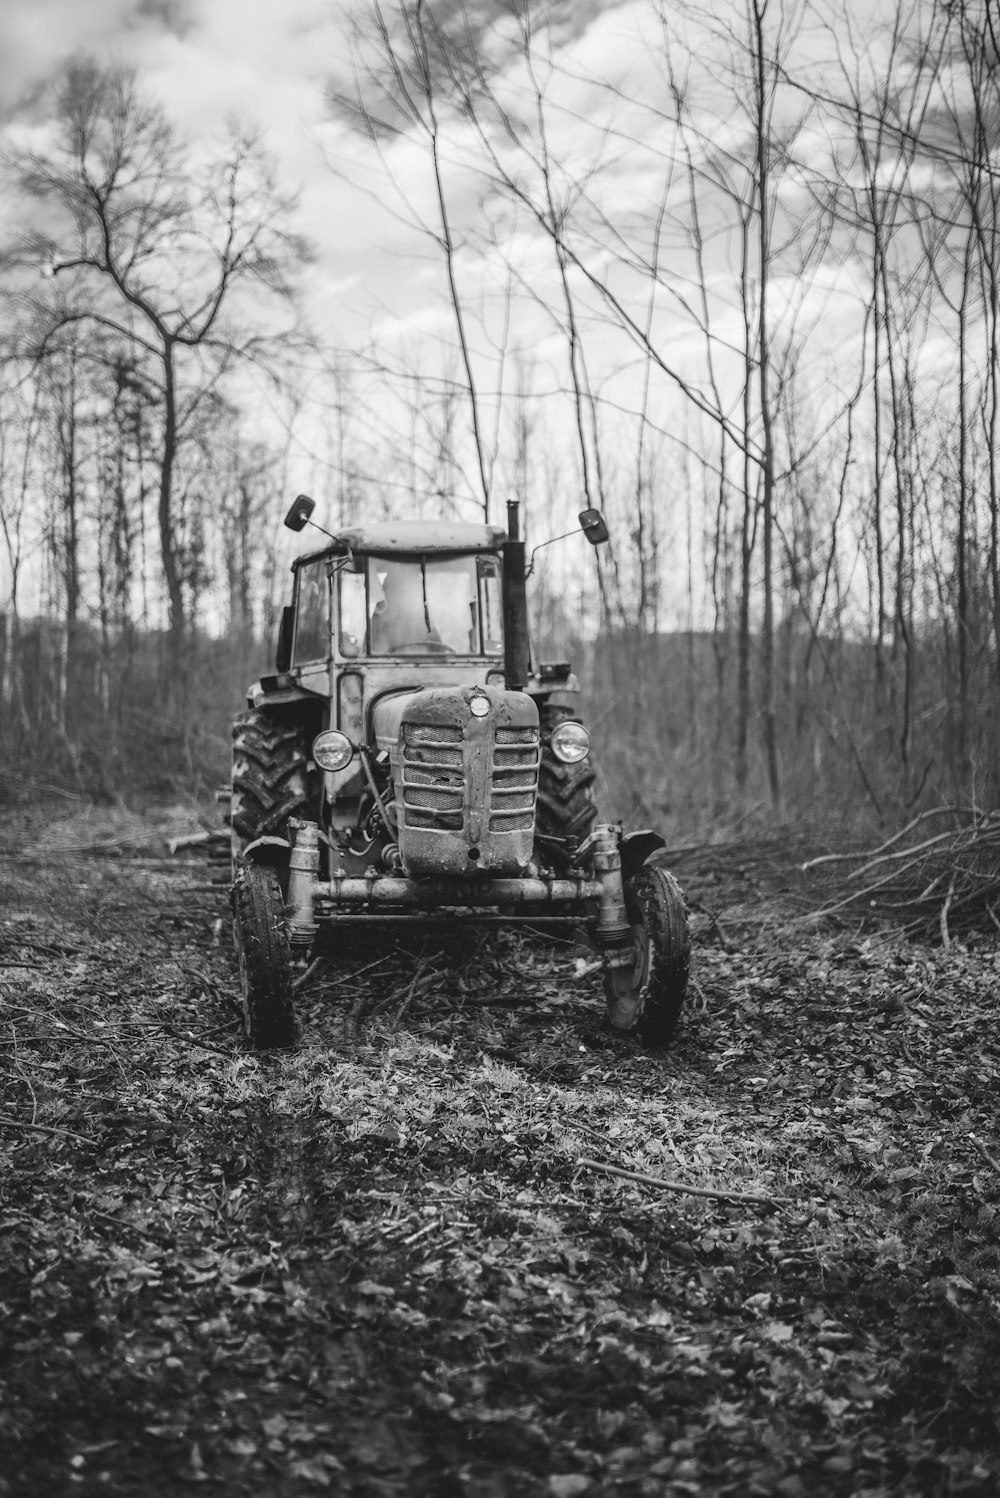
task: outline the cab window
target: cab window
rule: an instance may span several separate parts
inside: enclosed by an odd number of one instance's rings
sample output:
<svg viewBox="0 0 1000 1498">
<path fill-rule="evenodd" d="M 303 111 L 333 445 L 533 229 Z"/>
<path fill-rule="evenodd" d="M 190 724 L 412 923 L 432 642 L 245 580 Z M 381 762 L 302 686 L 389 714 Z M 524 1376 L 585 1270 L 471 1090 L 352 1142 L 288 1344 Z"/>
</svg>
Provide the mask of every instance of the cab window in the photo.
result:
<svg viewBox="0 0 1000 1498">
<path fill-rule="evenodd" d="M 356 658 L 364 651 L 367 631 L 366 580 L 364 571 L 354 571 L 342 570 L 339 574 L 339 652 L 342 657 L 350 659 Z"/>
<path fill-rule="evenodd" d="M 480 620 L 482 636 L 482 649 L 485 654 L 498 655 L 503 653 L 502 592 L 499 562 L 493 557 L 479 558 L 478 567 Z"/>
<path fill-rule="evenodd" d="M 294 665 L 328 659 L 330 648 L 330 594 L 329 563 L 322 560 L 298 568 L 296 622 L 292 660 Z"/>
<path fill-rule="evenodd" d="M 501 607 L 498 564 L 495 559 L 477 559 L 474 554 L 426 555 L 409 556 L 371 556 L 368 560 L 368 589 L 367 600 L 369 647 L 371 655 L 498 654 L 502 652 Z"/>
</svg>

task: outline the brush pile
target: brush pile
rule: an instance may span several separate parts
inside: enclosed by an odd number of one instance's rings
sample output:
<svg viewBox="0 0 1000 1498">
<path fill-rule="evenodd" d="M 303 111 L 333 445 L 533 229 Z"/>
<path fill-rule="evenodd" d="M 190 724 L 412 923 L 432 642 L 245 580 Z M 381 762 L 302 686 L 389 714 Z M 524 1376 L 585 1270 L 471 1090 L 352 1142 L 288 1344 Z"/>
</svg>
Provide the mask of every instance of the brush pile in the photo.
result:
<svg viewBox="0 0 1000 1498">
<path fill-rule="evenodd" d="M 828 902 L 811 914 L 820 917 L 868 915 L 893 922 L 910 935 L 938 935 L 946 949 L 955 935 L 975 929 L 1000 929 L 1000 812 L 969 807 L 941 806 L 922 813 L 876 848 L 818 856 L 802 864 L 803 873 L 821 872 L 829 887 Z"/>
</svg>

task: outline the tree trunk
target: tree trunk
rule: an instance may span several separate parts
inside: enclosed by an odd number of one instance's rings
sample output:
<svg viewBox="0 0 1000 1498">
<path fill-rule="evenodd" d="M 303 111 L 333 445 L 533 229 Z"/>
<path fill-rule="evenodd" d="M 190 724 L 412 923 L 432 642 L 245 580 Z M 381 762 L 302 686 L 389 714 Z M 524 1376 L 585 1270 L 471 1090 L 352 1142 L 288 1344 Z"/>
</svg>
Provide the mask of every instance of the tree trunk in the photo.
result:
<svg viewBox="0 0 1000 1498">
<path fill-rule="evenodd" d="M 159 482 L 158 519 L 161 558 L 168 599 L 169 665 L 173 681 L 176 682 L 181 663 L 185 626 L 183 592 L 178 561 L 173 519 L 173 474 L 177 445 L 177 417 L 174 354 L 174 342 L 165 340 L 163 350 L 164 386 L 164 423 Z"/>
<path fill-rule="evenodd" d="M 774 462 L 773 429 L 769 385 L 769 329 L 767 321 L 767 294 L 769 275 L 769 183 L 768 92 L 764 54 L 764 17 L 767 0 L 753 0 L 756 83 L 756 149 L 758 212 L 759 299 L 758 314 L 758 381 L 762 435 L 763 615 L 761 660 L 763 735 L 769 788 L 772 806 L 779 810 L 781 799 L 777 746 L 776 680 L 773 603 Z"/>
</svg>

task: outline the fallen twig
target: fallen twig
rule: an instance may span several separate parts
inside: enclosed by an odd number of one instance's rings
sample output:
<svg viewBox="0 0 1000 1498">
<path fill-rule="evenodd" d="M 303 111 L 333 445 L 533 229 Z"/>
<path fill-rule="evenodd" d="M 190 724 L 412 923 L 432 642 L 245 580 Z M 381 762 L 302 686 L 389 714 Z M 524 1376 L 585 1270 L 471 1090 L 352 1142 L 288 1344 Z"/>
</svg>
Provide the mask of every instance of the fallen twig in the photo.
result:
<svg viewBox="0 0 1000 1498">
<path fill-rule="evenodd" d="M 663 1190 L 712 1199 L 759 1205 L 771 1206 L 788 1203 L 793 1198 L 722 1191 L 690 1185 L 644 1174 L 582 1157 L 575 1162 L 580 1167 L 630 1180 Z"/>
<path fill-rule="evenodd" d="M 718 938 L 720 947 L 723 952 L 728 953 L 732 950 L 724 935 L 719 918 L 707 907 L 700 902 L 691 900 L 688 904 L 691 911 L 696 911 L 706 916 L 711 923 Z"/>
<path fill-rule="evenodd" d="M 836 903 L 825 907 L 799 918 L 802 921 L 822 919 L 836 913 L 859 900 L 872 895 L 879 889 L 890 884 L 896 877 L 896 873 L 890 873 L 872 885 L 856 890 Z"/>
<path fill-rule="evenodd" d="M 948 924 L 948 913 L 954 897 L 956 874 L 952 873 L 947 895 L 941 909 L 940 918 L 940 928 L 943 947 L 947 950 L 951 944 L 951 939 Z"/>
<path fill-rule="evenodd" d="M 948 814 L 968 815 L 976 819 L 980 814 L 973 808 L 944 805 L 921 813 L 899 831 L 874 849 L 868 849 L 845 853 L 821 855 L 805 862 L 799 867 L 805 872 L 821 865 L 839 862 L 854 862 L 872 859 L 884 853 L 900 841 L 924 821 L 936 816 Z"/>
<path fill-rule="evenodd" d="M 988 1151 L 983 1143 L 974 1133 L 970 1132 L 969 1138 L 973 1145 L 984 1160 L 993 1170 L 996 1174 L 1000 1175 L 1000 1165 Z"/>
<path fill-rule="evenodd" d="M 608 1136 L 582 1123 L 575 1119 L 564 1121 L 564 1126 L 569 1128 L 577 1132 L 588 1135 L 602 1145 L 606 1147 L 608 1143 Z"/>
<path fill-rule="evenodd" d="M 18 1131 L 32 1131 L 72 1139 L 93 1146 L 96 1142 L 90 1137 L 81 1135 L 72 1131 L 52 1126 L 47 1126 L 27 1121 L 11 1119 L 0 1115 L 0 1127 L 4 1127 Z"/>
<path fill-rule="evenodd" d="M 180 1042 L 196 1045 L 203 1049 L 231 1058 L 233 1052 L 201 1039 L 194 1035 L 187 1035 L 168 1024 L 164 1023 L 161 1028 L 163 1033 Z"/>
<path fill-rule="evenodd" d="M 427 988 L 433 981 L 436 974 L 432 971 L 428 971 L 429 964 L 427 960 L 421 959 L 412 978 L 407 984 L 396 989 L 368 1006 L 365 1015 L 366 1020 L 370 1020 L 390 1009 L 394 1009 L 392 1024 L 397 1023 L 416 994 Z"/>
<path fill-rule="evenodd" d="M 346 1043 L 353 1045 L 357 1040 L 359 1023 L 371 1013 L 384 1006 L 381 1000 L 373 1006 L 373 1001 L 370 993 L 362 989 L 358 995 L 344 1021 L 344 1036 Z M 392 954 L 390 952 L 356 972 L 350 975 L 350 981 L 355 984 L 362 975 L 384 964 Z M 398 996 L 398 990 L 390 998 L 390 1003 L 393 997 Z"/>
<path fill-rule="evenodd" d="M 460 1003 L 423 1009 L 419 1013 L 420 1019 L 448 1015 L 457 1016 L 472 1010 L 492 1007 L 511 1008 L 532 1006 L 541 1009 L 544 1005 L 535 995 L 497 995 L 479 999 L 463 999 Z"/>
<path fill-rule="evenodd" d="M 63 943 L 46 943 L 38 942 L 22 936 L 16 936 L 8 939 L 4 950 L 15 948 L 24 948 L 48 956 L 70 956 L 81 955 L 87 952 L 88 948 L 78 945 Z"/>
<path fill-rule="evenodd" d="M 133 1039 L 140 1039 L 151 1032 L 162 1032 L 165 1027 L 161 1020 L 139 1027 L 137 1032 L 130 1033 L 119 1030 L 113 1035 L 105 1036 L 89 1034 L 73 1029 L 60 1020 L 55 1020 L 62 1028 L 60 1032 L 46 1032 L 30 1034 L 16 1034 L 11 1037 L 0 1038 L 0 1047 L 10 1047 L 46 1043 L 98 1045 L 115 1052 L 117 1047 Z M 233 1026 L 234 1021 L 228 1021 L 200 1034 L 209 1035 Z"/>
<path fill-rule="evenodd" d="M 108 1223 L 131 1232 L 136 1235 L 148 1241 L 162 1245 L 170 1241 L 163 1235 L 142 1227 L 136 1224 L 103 1211 L 90 1203 L 87 1209 L 89 1213 Z"/>
<path fill-rule="evenodd" d="M 317 956 L 313 960 L 302 973 L 293 980 L 292 985 L 293 992 L 299 992 L 322 964 L 323 960 L 323 956 Z"/>
<path fill-rule="evenodd" d="M 403 999 L 393 1012 L 391 1022 L 393 1028 L 397 1027 L 413 1001 L 417 993 L 426 989 L 433 980 L 434 974 L 430 973 L 421 974 L 419 967 Z"/>
<path fill-rule="evenodd" d="M 402 1238 L 400 1241 L 403 1246 L 411 1247 L 421 1239 L 443 1225 L 443 1220 L 439 1217 L 435 1217 L 434 1219 L 406 1237 Z"/>
<path fill-rule="evenodd" d="M 805 918 L 813 921 L 835 915 L 852 905 L 864 903 L 874 915 L 891 918 L 901 911 L 909 914 L 904 930 L 912 932 L 922 929 L 938 934 L 945 949 L 952 944 L 958 931 L 987 918 L 999 926 L 990 913 L 990 901 L 995 901 L 1000 884 L 997 875 L 997 861 L 1000 854 L 1000 823 L 995 815 L 969 808 L 963 812 L 968 824 L 898 847 L 904 834 L 911 833 L 921 817 L 876 849 L 864 855 L 865 863 L 846 874 L 847 890 L 842 886 L 838 897 Z M 959 814 L 960 808 L 940 808 L 926 815 Z M 809 868 L 824 860 L 813 860 Z M 843 857 L 829 854 L 829 860 Z"/>
</svg>

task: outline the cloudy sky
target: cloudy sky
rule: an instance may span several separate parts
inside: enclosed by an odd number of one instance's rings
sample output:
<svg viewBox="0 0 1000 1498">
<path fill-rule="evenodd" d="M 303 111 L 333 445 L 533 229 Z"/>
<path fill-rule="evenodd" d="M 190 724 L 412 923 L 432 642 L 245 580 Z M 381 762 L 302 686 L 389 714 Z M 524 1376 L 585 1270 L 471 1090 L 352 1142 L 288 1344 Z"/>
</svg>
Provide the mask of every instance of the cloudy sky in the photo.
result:
<svg viewBox="0 0 1000 1498">
<path fill-rule="evenodd" d="M 163 101 L 172 120 L 194 139 L 223 138 L 228 116 L 260 124 L 268 143 L 281 162 L 289 185 L 302 186 L 304 227 L 318 241 L 327 274 L 351 276 L 361 261 L 357 236 L 342 234 L 346 215 L 343 193 L 323 160 L 331 130 L 323 86 L 343 67 L 348 6 L 326 0 L 100 0 L 8 0 L 0 9 L 0 93 L 8 126 L 17 129 L 38 118 L 40 98 L 48 81 L 74 52 L 87 51 L 100 61 L 117 61 L 137 66 L 147 87 Z"/>
<path fill-rule="evenodd" d="M 399 258 L 416 247 L 410 234 L 364 191 L 351 190 L 329 167 L 332 162 L 371 186 L 371 164 L 351 130 L 331 117 L 327 91 L 352 87 L 348 37 L 361 0 L 82 0 L 5 0 L 0 7 L 0 119 L 15 131 L 36 120 L 45 86 L 71 54 L 84 50 L 103 60 L 137 65 L 148 88 L 163 101 L 172 120 L 195 139 L 222 138 L 227 118 L 234 115 L 262 126 L 269 146 L 281 162 L 288 182 L 302 189 L 302 225 L 320 250 L 320 275 L 332 295 L 327 310 L 356 321 L 363 290 L 366 309 L 397 303 L 412 313 L 433 277 Z M 618 55 L 624 73 L 641 68 L 640 32 L 648 17 L 645 3 L 578 2 L 544 6 L 557 19 L 559 39 L 575 41 L 577 59 L 583 70 L 595 62 L 606 73 Z M 478 7 L 487 32 L 505 5 L 487 0 Z"/>
<path fill-rule="evenodd" d="M 307 285 L 310 314 L 330 342 L 355 351 L 367 343 L 410 367 L 456 339 L 441 257 L 413 223 L 438 224 L 427 151 L 400 133 L 383 142 L 387 176 L 364 140 L 330 108 L 329 94 L 352 89 L 350 30 L 365 0 L 4 0 L 0 7 L 0 128 L 16 135 L 44 128 L 44 87 L 75 51 L 137 66 L 145 86 L 163 102 L 172 121 L 194 141 L 223 140 L 227 116 L 259 124 L 289 186 L 301 189 L 301 226 L 318 249 Z M 611 265 L 640 319 L 653 316 L 674 364 L 704 382 L 704 339 L 679 299 L 696 299 L 683 203 L 657 251 L 669 269 L 651 302 L 642 277 L 628 270 L 628 256 L 648 247 L 668 176 L 683 199 L 677 139 L 671 132 L 668 69 L 694 78 L 691 101 L 694 148 L 719 160 L 742 149 L 748 123 L 718 80 L 728 76 L 708 55 L 687 56 L 675 38 L 666 48 L 656 0 L 536 0 L 559 70 L 544 80 L 549 142 L 568 201 L 573 180 L 590 180 L 590 221 L 608 232 L 587 248 L 597 278 Z M 494 227 L 503 252 L 492 253 L 484 235 L 494 205 L 481 212 L 483 179 L 470 165 L 477 145 L 458 128 L 449 132 L 445 178 L 458 241 L 461 289 L 475 311 L 483 390 L 495 385 L 489 362 L 499 347 L 522 350 L 530 361 L 533 395 L 562 403 L 560 420 L 572 428 L 562 296 L 553 250 L 526 213 L 513 217 L 509 202 L 498 208 Z M 576 291 L 591 294 L 587 374 L 609 410 L 636 410 L 645 375 L 633 340 L 602 334 L 600 296 L 585 284 Z M 503 47 L 512 30 L 505 0 L 436 0 L 436 14 L 463 11 L 486 55 L 503 59 L 499 87 L 530 101 L 524 70 Z M 729 315 L 736 343 L 740 335 L 732 241 L 706 202 L 707 257 L 719 291 L 714 334 L 724 351 Z M 831 19 L 841 11 L 841 0 L 786 1 L 788 14 L 797 13 L 797 64 L 807 68 L 842 45 Z M 855 291 L 842 264 L 808 281 L 815 319 L 847 307 Z M 742 0 L 705 8 L 724 47 L 729 9 L 737 31 L 746 12 Z M 786 305 L 802 315 L 804 279 L 789 271 Z M 509 141 L 507 163 L 515 175 L 533 168 Z M 681 400 L 666 381 L 657 418 L 668 422 L 667 402 Z M 475 217 L 479 239 L 463 243 L 463 227 Z M 768 11 L 776 30 L 787 10 L 776 3 Z M 857 13 L 871 20 L 872 0 L 857 0 Z M 819 156 L 831 146 L 819 133 L 811 149 Z M 504 296 L 513 284 L 517 296 L 513 315 Z"/>
<path fill-rule="evenodd" d="M 512 193 L 489 193 L 483 143 L 466 120 L 450 119 L 444 155 L 445 183 L 458 246 L 457 267 L 494 469 L 490 518 L 501 519 L 503 494 L 541 495 L 533 534 L 561 530 L 590 493 L 581 448 L 601 457 L 603 490 L 627 517 L 643 473 L 671 537 L 692 544 L 692 494 L 701 483 L 710 508 L 719 450 L 718 425 L 679 392 L 682 379 L 739 421 L 744 364 L 739 225 L 751 124 L 738 96 L 746 83 L 746 0 L 530 0 L 539 43 L 534 77 L 517 57 L 508 0 L 433 0 L 434 15 L 466 18 L 478 50 L 496 64 L 496 93 L 535 127 L 534 90 L 541 89 L 556 200 L 574 215 L 571 231 L 587 270 L 569 270 L 587 357 L 582 382 L 600 414 L 599 443 L 575 406 L 565 298 L 553 245 Z M 75 52 L 134 66 L 177 128 L 197 144 L 223 143 L 231 116 L 260 126 L 287 188 L 301 191 L 300 223 L 317 250 L 304 290 L 312 324 L 351 366 L 351 477 L 364 502 L 437 506 L 442 492 L 457 494 L 466 519 L 480 514 L 481 496 L 464 397 L 449 432 L 426 393 L 442 375 L 461 384 L 458 342 L 442 258 L 433 241 L 441 226 L 425 142 L 390 127 L 381 140 L 381 159 L 329 99 L 354 87 L 350 33 L 368 0 L 0 0 L 0 141 L 45 135 L 46 87 Z M 771 0 L 767 10 L 770 44 L 784 36 L 792 84 L 780 84 L 775 131 L 799 151 L 803 173 L 786 172 L 776 190 L 775 235 L 783 240 L 769 295 L 774 346 L 808 348 L 801 388 L 804 431 L 828 427 L 825 405 L 840 409 L 865 363 L 866 264 L 843 242 L 800 264 L 811 245 L 807 227 L 817 188 L 851 170 L 852 127 L 839 109 L 808 103 L 800 81 L 841 96 L 896 68 L 887 53 L 894 13 L 913 31 L 931 13 L 931 0 Z M 313 491 L 327 522 L 348 518 L 344 460 L 328 398 L 297 419 L 286 489 Z M 494 117 L 488 150 L 540 202 L 536 133 L 529 146 Z M 460 449 L 459 481 L 443 490 L 433 469 L 435 443 L 444 435 Z M 950 343 L 938 351 L 931 328 L 922 349 L 931 389 L 950 378 Z M 649 360 L 603 296 L 614 289 L 656 349 Z M 531 476 L 518 470 L 519 418 L 526 411 L 533 423 Z M 686 172 L 697 178 L 702 255 L 695 254 Z M 688 88 L 683 140 L 675 129 L 671 83 Z M 405 468 L 409 443 L 422 442 L 421 463 Z M 884 163 L 887 179 L 895 169 L 890 145 Z M 711 306 L 711 340 L 700 325 Z M 700 32 L 684 16 L 700 10 Z"/>
</svg>

